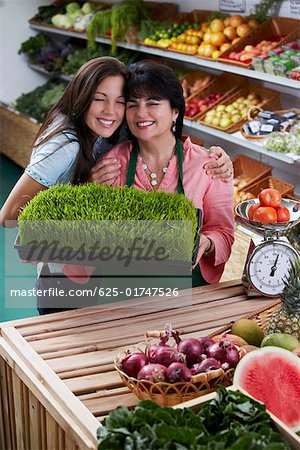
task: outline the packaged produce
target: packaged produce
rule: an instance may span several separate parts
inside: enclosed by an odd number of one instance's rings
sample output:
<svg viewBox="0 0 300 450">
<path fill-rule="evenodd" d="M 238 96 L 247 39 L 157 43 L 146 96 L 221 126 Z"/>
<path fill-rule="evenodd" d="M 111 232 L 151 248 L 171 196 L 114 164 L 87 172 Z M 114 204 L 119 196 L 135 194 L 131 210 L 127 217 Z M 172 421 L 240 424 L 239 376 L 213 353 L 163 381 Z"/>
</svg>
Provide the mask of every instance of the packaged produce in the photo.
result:
<svg viewBox="0 0 300 450">
<path fill-rule="evenodd" d="M 294 134 L 286 132 L 274 132 L 276 133 L 271 133 L 263 145 L 265 149 L 271 150 L 277 152 L 285 153 L 300 154 L 300 139 Z"/>
<path fill-rule="evenodd" d="M 295 111 L 291 110 L 286 112 L 278 113 L 270 111 L 260 111 L 255 118 L 243 124 L 242 129 L 244 133 L 249 136 L 257 137 L 265 135 L 268 135 L 273 132 L 278 132 L 285 131 L 289 129 L 298 123 L 300 118 L 299 114 Z"/>
<path fill-rule="evenodd" d="M 300 81 L 300 65 L 294 68 L 288 73 L 288 77 L 292 79 Z"/>
</svg>

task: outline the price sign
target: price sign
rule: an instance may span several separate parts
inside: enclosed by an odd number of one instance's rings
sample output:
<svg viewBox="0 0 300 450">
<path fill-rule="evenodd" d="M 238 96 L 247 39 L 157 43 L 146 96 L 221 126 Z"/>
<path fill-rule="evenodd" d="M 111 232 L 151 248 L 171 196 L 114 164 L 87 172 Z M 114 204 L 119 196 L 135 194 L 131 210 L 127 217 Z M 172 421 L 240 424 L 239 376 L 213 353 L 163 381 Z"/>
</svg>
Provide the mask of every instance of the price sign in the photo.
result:
<svg viewBox="0 0 300 450">
<path fill-rule="evenodd" d="M 290 0 L 290 12 L 291 16 L 292 16 L 299 19 L 300 17 L 300 0 Z"/>
<path fill-rule="evenodd" d="M 219 0 L 219 9 L 220 11 L 233 12 L 245 12 L 246 10 L 246 4 L 245 0 Z"/>
</svg>

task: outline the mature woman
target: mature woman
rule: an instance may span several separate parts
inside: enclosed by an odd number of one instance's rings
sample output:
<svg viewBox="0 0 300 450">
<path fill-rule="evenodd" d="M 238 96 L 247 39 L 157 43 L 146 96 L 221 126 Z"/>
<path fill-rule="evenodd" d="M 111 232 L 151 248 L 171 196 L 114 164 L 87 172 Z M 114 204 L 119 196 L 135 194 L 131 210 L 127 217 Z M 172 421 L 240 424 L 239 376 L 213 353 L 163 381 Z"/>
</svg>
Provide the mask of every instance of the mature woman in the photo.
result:
<svg viewBox="0 0 300 450">
<path fill-rule="evenodd" d="M 177 77 L 171 68 L 147 60 L 137 63 L 132 67 L 130 77 L 125 86 L 126 110 L 126 119 L 133 139 L 118 145 L 106 155 L 110 158 L 117 158 L 121 163 L 121 171 L 110 172 L 110 177 L 114 177 L 113 185 L 126 185 L 147 191 L 154 190 L 183 193 L 194 202 L 195 206 L 203 210 L 203 224 L 197 262 L 193 272 L 193 285 L 195 286 L 219 281 L 230 254 L 234 238 L 233 195 L 233 183 L 224 183 L 218 179 L 212 179 L 203 168 L 209 159 L 207 150 L 191 142 L 190 138 L 182 136 L 183 121 L 185 106 L 181 85 Z M 102 161 L 93 168 L 93 178 L 95 182 L 103 182 L 105 168 Z"/>
</svg>

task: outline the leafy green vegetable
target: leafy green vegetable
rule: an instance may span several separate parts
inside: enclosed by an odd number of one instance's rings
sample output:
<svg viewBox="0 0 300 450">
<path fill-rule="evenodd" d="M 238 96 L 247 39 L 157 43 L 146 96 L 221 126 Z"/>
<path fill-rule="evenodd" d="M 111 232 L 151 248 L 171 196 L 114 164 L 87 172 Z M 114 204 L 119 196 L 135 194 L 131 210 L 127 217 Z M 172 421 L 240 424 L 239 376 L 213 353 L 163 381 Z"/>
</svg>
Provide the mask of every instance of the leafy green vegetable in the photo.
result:
<svg viewBox="0 0 300 450">
<path fill-rule="evenodd" d="M 102 423 L 98 430 L 99 450 L 119 450 L 123 449 L 154 450 L 280 450 L 286 450 L 290 448 L 277 431 L 263 405 L 238 392 L 228 391 L 224 388 L 219 388 L 215 399 L 201 407 L 198 413 L 188 409 L 181 409 L 163 408 L 147 400 L 139 403 L 134 410 L 130 411 L 124 406 L 117 407 Z"/>
<path fill-rule="evenodd" d="M 108 54 L 107 47 L 105 46 L 99 45 L 92 49 L 90 48 L 80 48 L 69 54 L 62 68 L 62 72 L 66 74 L 71 75 L 75 74 L 80 67 L 86 62 L 92 59 L 100 56 L 104 56 Z"/>
<path fill-rule="evenodd" d="M 37 56 L 41 49 L 51 41 L 51 39 L 43 34 L 40 33 L 35 36 L 32 36 L 27 40 L 22 43 L 20 49 L 18 50 L 18 54 L 26 53 L 28 55 L 30 63 L 31 62 L 35 62 Z"/>
<path fill-rule="evenodd" d="M 126 0 L 116 5 L 111 8 L 111 9 L 99 12 L 94 15 L 87 29 L 88 47 L 94 47 L 97 35 L 102 34 L 107 35 L 111 27 L 111 42 L 112 54 L 115 54 L 116 50 L 116 42 L 118 38 L 124 40 L 130 27 L 138 27 L 142 20 L 148 19 L 148 11 L 143 1 L 144 0 Z"/>
<path fill-rule="evenodd" d="M 282 2 L 282 0 L 261 0 L 261 2 L 257 3 L 254 7 L 253 11 L 251 11 L 251 17 L 252 17 L 257 20 L 257 21 L 262 22 L 266 20 L 268 16 L 275 15 L 277 10 L 280 6 Z"/>
<path fill-rule="evenodd" d="M 45 95 L 47 91 L 51 90 L 58 85 L 62 87 L 60 89 L 64 88 L 64 86 L 61 82 L 53 81 L 48 81 L 45 85 L 37 87 L 37 88 L 30 92 L 22 95 L 16 99 L 15 104 L 16 109 L 34 118 L 39 121 L 43 120 L 48 110 L 42 103 L 43 96 Z"/>
<path fill-rule="evenodd" d="M 45 110 L 49 110 L 60 98 L 65 88 L 64 84 L 59 84 L 46 91 L 41 99 L 41 105 Z"/>
</svg>

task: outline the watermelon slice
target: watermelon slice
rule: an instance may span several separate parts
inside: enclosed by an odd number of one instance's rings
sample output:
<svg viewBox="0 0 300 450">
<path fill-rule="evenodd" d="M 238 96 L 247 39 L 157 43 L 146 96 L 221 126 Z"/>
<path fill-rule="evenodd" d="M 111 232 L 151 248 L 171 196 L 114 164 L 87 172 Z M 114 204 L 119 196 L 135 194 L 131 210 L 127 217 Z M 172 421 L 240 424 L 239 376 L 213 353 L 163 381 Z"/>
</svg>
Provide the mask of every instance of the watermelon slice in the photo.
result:
<svg viewBox="0 0 300 450">
<path fill-rule="evenodd" d="M 300 430 L 300 359 L 290 351 L 277 347 L 270 346 L 255 350 L 247 354 L 241 359 L 236 368 L 234 375 L 233 384 L 243 389 L 252 397 L 259 401 L 263 402 L 268 410 L 285 423 L 289 427 L 296 432 Z"/>
</svg>

